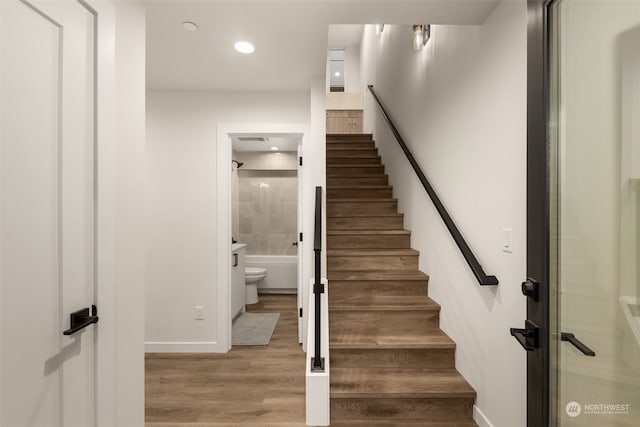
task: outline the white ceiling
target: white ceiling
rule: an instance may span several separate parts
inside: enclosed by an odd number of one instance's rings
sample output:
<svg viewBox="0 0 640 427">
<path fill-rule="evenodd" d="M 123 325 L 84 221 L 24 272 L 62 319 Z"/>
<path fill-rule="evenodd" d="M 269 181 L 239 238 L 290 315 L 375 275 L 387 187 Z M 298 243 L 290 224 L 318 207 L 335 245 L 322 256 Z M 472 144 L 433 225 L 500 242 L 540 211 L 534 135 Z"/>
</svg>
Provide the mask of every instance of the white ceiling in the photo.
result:
<svg viewBox="0 0 640 427">
<path fill-rule="evenodd" d="M 481 24 L 500 0 L 212 0 L 200 1 L 178 0 L 147 0 L 147 86 L 151 89 L 210 90 L 241 91 L 308 91 L 311 77 L 324 77 L 328 44 L 328 28 L 330 24 L 394 23 L 399 24 Z M 232 44 L 239 40 L 248 40 L 256 46 L 255 54 L 244 55 L 235 51 Z M 199 27 L 199 32 L 186 32 L 181 26 L 182 21 L 194 21 Z"/>
<path fill-rule="evenodd" d="M 328 49 L 342 48 L 349 46 L 356 46 L 361 44 L 362 37 L 364 26 L 363 24 L 347 24 L 343 25 L 331 25 L 328 31 Z"/>
</svg>

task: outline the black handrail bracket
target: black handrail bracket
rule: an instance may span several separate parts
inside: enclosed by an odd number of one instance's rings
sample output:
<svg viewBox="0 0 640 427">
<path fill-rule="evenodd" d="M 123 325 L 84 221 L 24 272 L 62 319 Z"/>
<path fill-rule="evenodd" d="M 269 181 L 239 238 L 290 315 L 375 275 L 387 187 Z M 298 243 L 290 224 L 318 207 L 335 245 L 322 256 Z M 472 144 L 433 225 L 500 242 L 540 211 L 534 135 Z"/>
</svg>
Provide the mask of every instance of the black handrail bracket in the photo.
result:
<svg viewBox="0 0 640 427">
<path fill-rule="evenodd" d="M 479 284 L 484 286 L 491 285 L 498 285 L 499 282 L 496 276 L 491 275 L 487 275 L 444 206 L 411 152 L 390 116 L 387 112 L 382 102 L 377 95 L 372 85 L 368 85 L 369 90 L 377 104 L 383 116 L 421 183 L 431 200 L 465 259 L 477 280 Z"/>
</svg>

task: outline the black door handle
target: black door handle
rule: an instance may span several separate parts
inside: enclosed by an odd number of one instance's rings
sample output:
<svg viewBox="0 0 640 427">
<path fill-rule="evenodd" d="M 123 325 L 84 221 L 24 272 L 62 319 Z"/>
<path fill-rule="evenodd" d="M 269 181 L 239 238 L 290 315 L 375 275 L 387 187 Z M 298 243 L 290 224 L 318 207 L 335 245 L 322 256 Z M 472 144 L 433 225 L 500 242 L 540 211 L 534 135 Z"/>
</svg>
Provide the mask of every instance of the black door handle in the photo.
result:
<svg viewBox="0 0 640 427">
<path fill-rule="evenodd" d="M 520 344 L 526 351 L 532 351 L 537 348 L 539 348 L 539 327 L 533 322 L 529 320 L 525 320 L 525 329 L 515 328 L 510 328 L 510 333 Z"/>
<path fill-rule="evenodd" d="M 298 242 L 294 242 L 293 241 L 292 246 L 296 246 L 297 247 L 298 246 Z"/>
<path fill-rule="evenodd" d="M 97 315 L 97 308 L 94 304 L 91 307 L 91 316 L 90 313 L 90 308 L 88 307 L 82 309 L 70 314 L 70 328 L 64 331 L 62 335 L 71 335 L 81 330 L 90 325 L 98 322 L 99 318 Z"/>
<path fill-rule="evenodd" d="M 595 357 L 596 353 L 579 340 L 577 339 L 573 333 L 569 333 L 561 332 L 561 341 L 565 341 L 569 342 L 579 350 L 585 355 L 588 356 Z"/>
<path fill-rule="evenodd" d="M 232 267 L 237 267 L 239 263 L 238 253 L 234 253 L 233 256 L 233 262 Z"/>
</svg>

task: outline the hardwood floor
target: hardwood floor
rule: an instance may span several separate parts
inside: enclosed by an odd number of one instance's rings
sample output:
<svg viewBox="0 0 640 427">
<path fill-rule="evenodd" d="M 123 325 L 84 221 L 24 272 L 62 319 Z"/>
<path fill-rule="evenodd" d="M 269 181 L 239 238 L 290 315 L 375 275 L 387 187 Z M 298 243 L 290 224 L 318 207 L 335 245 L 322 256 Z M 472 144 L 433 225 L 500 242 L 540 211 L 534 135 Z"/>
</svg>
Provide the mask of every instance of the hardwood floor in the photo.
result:
<svg viewBox="0 0 640 427">
<path fill-rule="evenodd" d="M 296 295 L 260 294 L 260 303 L 247 306 L 249 312 L 281 312 L 281 317 L 268 346 L 235 346 L 228 354 L 186 354 L 150 353 L 146 355 L 146 427 L 229 427 L 233 426 L 278 427 L 305 427 L 305 357 L 297 338 L 297 322 Z"/>
</svg>

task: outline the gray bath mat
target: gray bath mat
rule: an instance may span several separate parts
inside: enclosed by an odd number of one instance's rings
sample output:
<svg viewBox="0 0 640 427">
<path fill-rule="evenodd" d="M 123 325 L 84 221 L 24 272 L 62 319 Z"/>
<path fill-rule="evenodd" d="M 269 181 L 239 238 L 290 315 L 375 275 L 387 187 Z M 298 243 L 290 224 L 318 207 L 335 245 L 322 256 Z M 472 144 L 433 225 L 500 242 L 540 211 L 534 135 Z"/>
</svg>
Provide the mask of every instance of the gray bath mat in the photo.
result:
<svg viewBox="0 0 640 427">
<path fill-rule="evenodd" d="M 248 313 L 244 312 L 233 322 L 232 329 L 232 345 L 268 345 L 274 330 L 280 317 L 280 313 Z"/>
</svg>

